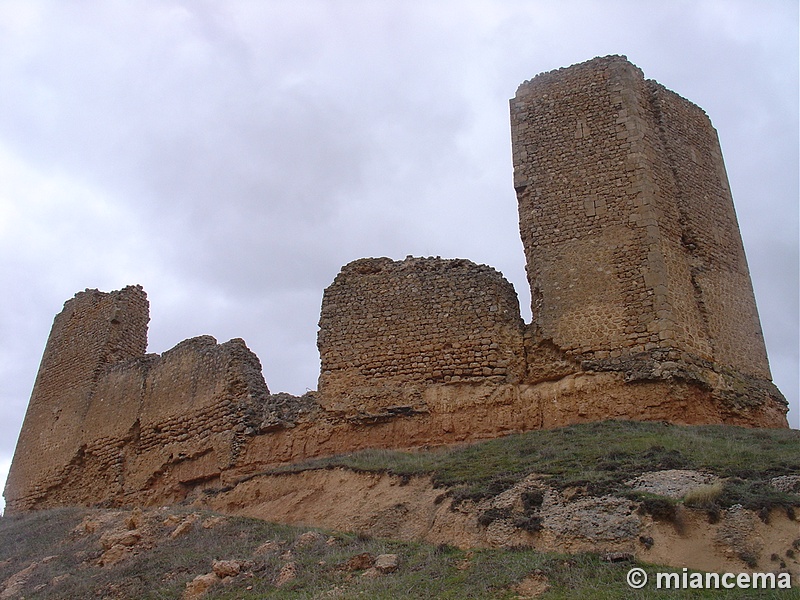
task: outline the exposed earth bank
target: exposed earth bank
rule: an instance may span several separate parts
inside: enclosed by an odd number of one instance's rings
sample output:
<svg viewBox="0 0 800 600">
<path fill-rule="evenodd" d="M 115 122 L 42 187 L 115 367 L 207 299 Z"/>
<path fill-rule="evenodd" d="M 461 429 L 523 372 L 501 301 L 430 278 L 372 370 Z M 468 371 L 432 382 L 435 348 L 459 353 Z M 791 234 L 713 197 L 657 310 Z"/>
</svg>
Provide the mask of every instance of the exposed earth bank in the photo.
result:
<svg viewBox="0 0 800 600">
<path fill-rule="evenodd" d="M 528 546 L 540 551 L 618 553 L 644 562 L 716 572 L 790 571 L 796 584 L 800 583 L 800 525 L 793 510 L 780 508 L 757 513 L 736 505 L 720 511 L 688 508 L 681 503 L 637 501 L 617 496 L 594 497 L 577 487 L 560 491 L 548 485 L 543 478 L 532 474 L 504 492 L 483 500 L 460 500 L 446 489 L 436 488 L 429 477 L 406 477 L 336 468 L 254 477 L 226 491 L 202 494 L 193 505 L 232 515 L 248 516 L 281 523 L 312 526 L 402 540 L 450 544 L 463 548 Z M 713 488 L 715 476 L 688 470 L 666 470 L 644 474 L 629 482 L 630 489 L 678 500 L 690 494 Z M 775 486 L 800 486 L 800 476 L 776 478 Z"/>
</svg>

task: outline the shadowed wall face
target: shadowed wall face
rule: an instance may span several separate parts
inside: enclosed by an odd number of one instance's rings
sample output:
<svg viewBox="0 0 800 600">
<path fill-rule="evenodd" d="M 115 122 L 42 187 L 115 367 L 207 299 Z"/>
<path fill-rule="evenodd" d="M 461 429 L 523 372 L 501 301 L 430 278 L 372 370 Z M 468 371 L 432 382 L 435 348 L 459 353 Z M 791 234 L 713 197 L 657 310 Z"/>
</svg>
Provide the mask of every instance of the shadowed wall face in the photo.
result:
<svg viewBox="0 0 800 600">
<path fill-rule="evenodd" d="M 675 350 L 764 379 L 770 378 L 763 338 L 716 132 L 702 109 L 652 81 L 645 80 L 641 71 L 623 57 L 611 56 L 542 74 L 521 85 L 511 103 L 511 117 L 515 188 L 518 196 L 521 235 L 525 250 L 536 334 L 572 354 L 601 360 L 657 350 Z"/>
</svg>

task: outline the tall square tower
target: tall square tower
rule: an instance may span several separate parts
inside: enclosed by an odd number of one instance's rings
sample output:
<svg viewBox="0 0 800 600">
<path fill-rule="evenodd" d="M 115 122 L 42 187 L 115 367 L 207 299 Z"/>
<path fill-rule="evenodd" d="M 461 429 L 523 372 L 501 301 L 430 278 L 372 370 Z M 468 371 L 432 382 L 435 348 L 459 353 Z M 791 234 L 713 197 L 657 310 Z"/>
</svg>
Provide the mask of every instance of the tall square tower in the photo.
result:
<svg viewBox="0 0 800 600">
<path fill-rule="evenodd" d="M 640 70 L 623 56 L 609 56 L 546 73 L 522 84 L 510 104 L 515 187 L 518 199 L 520 228 L 531 289 L 534 335 L 551 341 L 572 357 L 598 364 L 651 355 L 732 371 L 749 379 L 769 380 L 771 376 L 750 277 L 716 131 L 702 109 L 652 80 L 646 80 Z"/>
</svg>

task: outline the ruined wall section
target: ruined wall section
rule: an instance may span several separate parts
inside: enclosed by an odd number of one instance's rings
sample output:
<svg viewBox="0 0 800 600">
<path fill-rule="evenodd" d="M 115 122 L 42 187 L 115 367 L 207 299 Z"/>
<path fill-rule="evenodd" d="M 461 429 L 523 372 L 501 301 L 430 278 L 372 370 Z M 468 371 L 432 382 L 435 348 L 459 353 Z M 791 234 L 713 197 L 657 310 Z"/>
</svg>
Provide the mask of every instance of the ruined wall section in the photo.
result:
<svg viewBox="0 0 800 600">
<path fill-rule="evenodd" d="M 77 295 L 55 319 L 5 489 L 8 511 L 72 504 L 118 503 L 130 494 L 142 494 L 156 487 L 163 498 L 165 488 L 174 487 L 178 495 L 182 486 L 215 479 L 235 462 L 244 440 L 259 428 L 269 404 L 269 392 L 262 376 L 260 361 L 239 338 L 220 345 L 210 335 L 187 340 L 161 355 L 143 355 L 146 346 L 147 302 L 143 291 L 138 287 L 106 294 L 92 290 Z"/>
<path fill-rule="evenodd" d="M 119 498 L 157 486 L 194 484 L 219 477 L 220 473 L 234 463 L 244 439 L 258 427 L 269 393 L 262 376 L 260 362 L 240 338 L 219 345 L 212 336 L 199 336 L 182 342 L 160 356 L 154 355 L 111 369 L 99 382 L 86 423 L 93 435 L 85 440 L 83 468 L 70 476 L 82 478 L 81 490 L 98 489 L 97 481 L 103 481 L 111 497 Z"/>
<path fill-rule="evenodd" d="M 649 80 L 624 57 L 604 57 L 541 75 L 521 85 L 511 104 L 514 177 L 533 308 L 533 324 L 523 325 L 514 288 L 497 270 L 465 260 L 369 258 L 347 264 L 324 293 L 318 341 L 322 368 L 318 391 L 300 398 L 268 392 L 258 359 L 239 338 L 220 345 L 210 335 L 187 340 L 161 355 L 145 355 L 149 303 L 140 286 L 109 293 L 86 289 L 67 302 L 53 323 L 6 485 L 7 511 L 73 504 L 171 503 L 211 485 L 231 485 L 268 465 L 372 447 L 406 447 L 474 440 L 537 428 L 609 418 L 655 419 L 679 423 L 720 423 L 786 428 L 787 403 L 772 383 L 747 266 L 716 133 L 702 109 Z"/>
<path fill-rule="evenodd" d="M 385 258 L 357 260 L 345 266 L 324 293 L 318 340 L 321 361 L 320 394 L 328 409 L 350 413 L 372 413 L 400 407 L 424 411 L 423 389 L 435 384 L 520 381 L 525 371 L 523 341 L 524 326 L 519 313 L 518 299 L 512 286 L 497 270 L 462 259 L 409 258 L 400 262 Z"/>
</svg>

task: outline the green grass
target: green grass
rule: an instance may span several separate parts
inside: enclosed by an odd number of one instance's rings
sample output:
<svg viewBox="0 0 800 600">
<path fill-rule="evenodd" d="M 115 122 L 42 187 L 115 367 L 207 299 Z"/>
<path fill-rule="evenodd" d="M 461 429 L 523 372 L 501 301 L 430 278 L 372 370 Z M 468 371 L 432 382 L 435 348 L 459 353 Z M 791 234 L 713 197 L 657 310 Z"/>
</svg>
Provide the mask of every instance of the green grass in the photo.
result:
<svg viewBox="0 0 800 600">
<path fill-rule="evenodd" d="M 795 591 L 734 590 L 728 591 L 665 590 L 659 593 L 651 586 L 637 592 L 626 585 L 626 573 L 635 563 L 607 563 L 591 553 L 572 556 L 539 553 L 527 548 L 465 551 L 450 546 L 394 542 L 349 534 L 325 533 L 336 540 L 332 545 L 323 540 L 300 548 L 295 542 L 306 529 L 276 525 L 253 519 L 232 518 L 212 529 L 195 528 L 191 533 L 174 541 L 168 538 L 169 526 L 157 531 L 157 543 L 115 566 L 97 567 L 100 532 L 81 536 L 70 533 L 88 511 L 74 509 L 37 512 L 19 517 L 0 517 L 0 583 L 32 562 L 52 557 L 37 569 L 22 591 L 26 599 L 101 598 L 160 600 L 181 598 L 187 582 L 197 575 L 208 572 L 214 559 L 249 560 L 247 571 L 212 588 L 205 597 L 211 600 L 252 600 L 264 598 L 367 598 L 379 600 L 414 598 L 427 599 L 509 599 L 517 597 L 515 586 L 534 571 L 547 579 L 551 589 L 540 597 L 546 600 L 582 598 L 587 600 L 665 598 L 797 598 Z M 372 579 L 337 568 L 353 556 L 362 552 L 398 554 L 401 562 L 397 572 Z M 283 562 L 281 554 L 290 548 L 299 567 L 297 579 L 278 589 L 273 584 Z M 281 545 L 279 550 L 266 555 L 254 556 L 255 549 L 268 539 Z M 653 579 L 655 572 L 666 569 L 640 564 Z M 157 511 L 154 518 L 156 522 L 173 512 Z M 66 574 L 70 577 L 53 586 L 53 578 Z"/>
<path fill-rule="evenodd" d="M 273 472 L 293 472 L 311 469 L 343 467 L 357 471 L 384 472 L 400 476 L 432 475 L 435 485 L 452 489 L 456 500 L 490 497 L 507 489 L 531 473 L 547 475 L 556 488 L 583 487 L 588 494 L 626 493 L 622 483 L 645 472 L 667 469 L 696 469 L 730 479 L 717 500 L 719 506 L 724 508 L 739 503 L 750 509 L 767 509 L 778 506 L 788 507 L 800 504 L 800 496 L 775 491 L 768 484 L 769 479 L 780 475 L 800 474 L 800 430 L 758 430 L 727 426 L 682 426 L 663 423 L 628 421 L 606 421 L 513 435 L 461 447 L 423 452 L 402 452 L 387 450 L 369 450 L 296 464 Z"/>
</svg>

